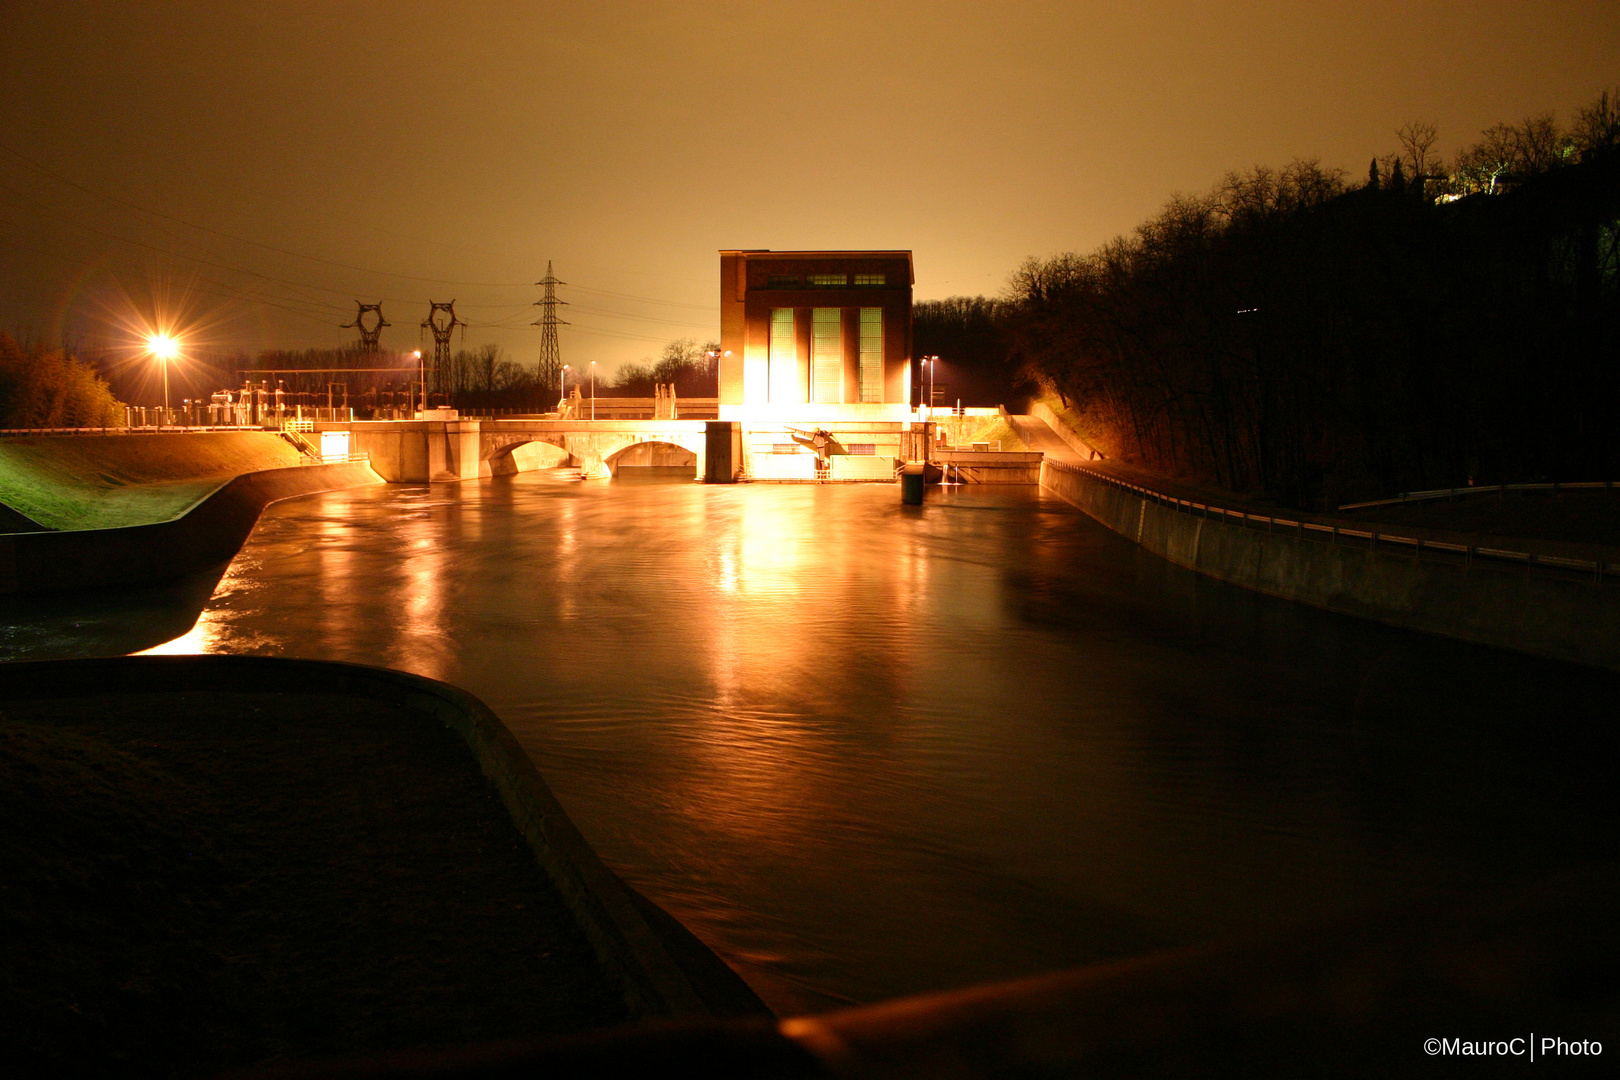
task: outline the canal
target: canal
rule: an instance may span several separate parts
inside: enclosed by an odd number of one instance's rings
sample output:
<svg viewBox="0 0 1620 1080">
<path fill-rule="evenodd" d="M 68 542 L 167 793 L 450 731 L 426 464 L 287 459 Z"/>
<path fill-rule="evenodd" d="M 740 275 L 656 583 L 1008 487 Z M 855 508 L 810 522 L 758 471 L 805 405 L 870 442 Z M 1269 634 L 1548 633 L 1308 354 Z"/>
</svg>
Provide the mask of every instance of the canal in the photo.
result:
<svg viewBox="0 0 1620 1080">
<path fill-rule="evenodd" d="M 1166 565 L 1036 488 L 961 488 L 903 508 L 894 487 L 565 482 L 541 472 L 467 484 L 361 489 L 273 506 L 206 602 L 194 629 L 162 649 L 304 656 L 393 666 L 451 682 L 478 694 L 507 722 L 601 857 L 719 952 L 782 1015 L 1025 974 L 1347 914 L 1436 892 L 1534 879 L 1616 854 L 1616 810 L 1607 788 L 1617 677 L 1357 622 L 1242 591 Z"/>
</svg>

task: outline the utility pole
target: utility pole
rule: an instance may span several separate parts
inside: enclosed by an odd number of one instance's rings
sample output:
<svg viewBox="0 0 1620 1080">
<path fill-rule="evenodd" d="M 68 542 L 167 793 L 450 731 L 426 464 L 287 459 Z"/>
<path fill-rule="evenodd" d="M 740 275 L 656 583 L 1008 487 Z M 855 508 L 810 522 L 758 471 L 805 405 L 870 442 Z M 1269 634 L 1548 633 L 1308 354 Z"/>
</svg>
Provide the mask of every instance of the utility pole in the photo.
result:
<svg viewBox="0 0 1620 1080">
<path fill-rule="evenodd" d="M 348 324 L 343 324 L 342 328 L 357 328 L 361 338 L 360 351 L 364 353 L 375 353 L 379 351 L 380 330 L 390 324 L 384 320 L 380 308 L 380 302 L 376 304 L 365 304 L 357 301 L 358 310 L 355 322 Z M 376 316 L 376 324 L 368 328 L 364 319 L 368 312 Z"/>
<path fill-rule="evenodd" d="M 558 299 L 555 294 L 555 287 L 566 283 L 555 278 L 552 269 L 552 262 L 548 260 L 546 277 L 536 284 L 544 288 L 544 296 L 534 305 L 543 307 L 541 319 L 533 324 L 542 328 L 542 340 L 537 366 L 537 375 L 542 379 L 552 370 L 563 371 L 556 327 L 569 324 L 557 317 L 556 306 L 567 302 Z"/>
<path fill-rule="evenodd" d="M 454 328 L 466 325 L 456 317 L 453 307 L 454 299 L 446 304 L 430 301 L 430 314 L 422 324 L 422 328 L 431 330 L 434 340 L 434 355 L 435 381 L 440 387 L 441 392 L 446 391 L 445 381 L 448 377 L 450 362 L 450 338 Z M 424 383 L 424 410 L 427 403 L 427 391 Z"/>
</svg>

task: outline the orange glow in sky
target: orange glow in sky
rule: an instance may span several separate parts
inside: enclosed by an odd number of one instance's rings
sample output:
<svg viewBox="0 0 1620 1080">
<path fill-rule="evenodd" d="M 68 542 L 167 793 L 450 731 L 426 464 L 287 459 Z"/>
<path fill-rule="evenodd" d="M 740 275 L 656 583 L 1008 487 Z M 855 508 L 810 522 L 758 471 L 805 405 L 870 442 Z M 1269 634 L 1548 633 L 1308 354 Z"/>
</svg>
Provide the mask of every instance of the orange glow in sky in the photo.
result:
<svg viewBox="0 0 1620 1080">
<path fill-rule="evenodd" d="M 151 4 L 82 0 L 71 4 L 10 4 L 0 46 L 0 228 L 0 328 L 53 341 L 94 336 L 93 297 L 166 276 L 190 289 L 193 321 L 231 313 L 219 350 L 329 348 L 354 342 L 355 301 L 383 304 L 382 350 L 409 356 L 430 300 L 453 296 L 468 325 L 457 349 L 499 343 L 511 359 L 533 364 L 541 342 L 534 307 L 549 258 L 569 304 L 561 356 L 577 370 L 655 357 L 672 338 L 718 338 L 716 252 L 723 248 L 914 250 L 917 300 L 1000 293 L 1025 257 L 1093 249 L 1145 221 L 1178 192 L 1206 192 L 1228 172 L 1312 157 L 1358 178 L 1373 157 L 1397 150 L 1396 129 L 1414 119 L 1436 122 L 1447 157 L 1491 127 L 1551 109 L 1563 120 L 1620 76 L 1620 5 L 1608 0 L 1473 3 L 1433 0 L 1306 4 L 1291 0 L 1035 0 L 1014 4 L 827 1 L 813 4 L 630 0 L 544 5 L 504 0 L 455 8 L 413 0 L 327 4 Z"/>
</svg>

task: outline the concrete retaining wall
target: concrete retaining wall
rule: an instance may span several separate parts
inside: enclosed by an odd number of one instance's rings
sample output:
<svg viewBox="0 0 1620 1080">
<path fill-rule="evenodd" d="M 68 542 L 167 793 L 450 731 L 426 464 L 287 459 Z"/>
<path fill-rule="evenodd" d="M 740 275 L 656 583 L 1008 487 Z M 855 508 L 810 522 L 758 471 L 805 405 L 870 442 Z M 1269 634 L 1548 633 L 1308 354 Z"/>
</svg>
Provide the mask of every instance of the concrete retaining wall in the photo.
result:
<svg viewBox="0 0 1620 1080">
<path fill-rule="evenodd" d="M 1393 550 L 1362 539 L 1324 539 L 1279 532 L 1272 533 L 1182 511 L 1079 470 L 1049 462 L 1042 465 L 1041 484 L 1117 532 L 1174 563 L 1234 584 L 1332 611 L 1465 640 L 1620 671 L 1620 584 L 1527 566 L 1425 561 L 1420 550 Z"/>
<path fill-rule="evenodd" d="M 946 471 L 946 479 L 969 484 L 1034 484 L 1040 482 L 1040 468 L 1043 458 L 1042 452 L 952 450 L 937 450 L 934 458 Z"/>
<path fill-rule="evenodd" d="M 33 593 L 74 589 L 132 586 L 174 579 L 229 560 L 240 548 L 266 505 L 295 496 L 384 482 L 368 465 L 360 463 L 292 467 L 251 473 L 230 480 L 182 514 L 166 522 L 119 528 L 23 533 L 0 536 L 0 593 Z"/>
<path fill-rule="evenodd" d="M 1030 405 L 1030 414 L 1043 422 L 1083 460 L 1095 460 L 1103 457 L 1102 453 L 1084 441 L 1044 402 L 1036 401 Z"/>
</svg>

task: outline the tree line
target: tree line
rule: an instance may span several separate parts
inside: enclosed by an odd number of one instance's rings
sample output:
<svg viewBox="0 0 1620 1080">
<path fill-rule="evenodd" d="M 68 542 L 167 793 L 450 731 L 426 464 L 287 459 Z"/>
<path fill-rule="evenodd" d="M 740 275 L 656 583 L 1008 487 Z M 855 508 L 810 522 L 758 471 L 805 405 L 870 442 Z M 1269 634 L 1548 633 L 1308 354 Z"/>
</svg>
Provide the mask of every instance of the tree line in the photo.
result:
<svg viewBox="0 0 1620 1080">
<path fill-rule="evenodd" d="M 918 304 L 919 352 L 926 320 L 950 329 L 940 347 L 983 357 L 999 335 L 1002 371 L 1028 373 L 1071 407 L 1090 438 L 1114 457 L 1307 508 L 1415 489 L 1543 479 L 1613 479 L 1620 459 L 1614 444 L 1620 349 L 1620 95 L 1610 90 L 1578 111 L 1567 128 L 1547 114 L 1492 128 L 1446 163 L 1434 156 L 1434 125 L 1409 123 L 1396 132 L 1400 150 L 1373 161 L 1361 184 L 1313 160 L 1229 174 L 1207 194 L 1175 197 L 1133 233 L 1091 251 L 1027 260 L 1012 276 L 1005 300 L 950 300 L 937 312 Z"/>
<path fill-rule="evenodd" d="M 123 406 L 116 400 L 108 384 L 91 365 L 60 350 L 46 348 L 37 343 L 20 344 L 8 334 L 0 330 L 0 427 L 16 428 L 121 426 L 124 422 Z"/>
</svg>

